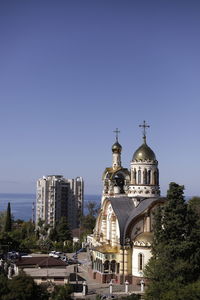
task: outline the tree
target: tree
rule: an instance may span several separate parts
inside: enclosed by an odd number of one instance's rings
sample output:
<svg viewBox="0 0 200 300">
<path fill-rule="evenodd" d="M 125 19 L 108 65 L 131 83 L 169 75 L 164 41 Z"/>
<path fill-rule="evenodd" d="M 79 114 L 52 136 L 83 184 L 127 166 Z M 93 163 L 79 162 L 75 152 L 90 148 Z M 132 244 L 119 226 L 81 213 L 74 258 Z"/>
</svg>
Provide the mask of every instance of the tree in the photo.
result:
<svg viewBox="0 0 200 300">
<path fill-rule="evenodd" d="M 70 295 L 73 291 L 73 287 L 71 285 L 67 284 L 63 286 L 55 286 L 54 290 L 51 296 L 51 299 L 54 300 L 68 300 L 72 299 Z"/>
<path fill-rule="evenodd" d="M 0 277 L 0 286 L 1 288 L 1 283 L 4 283 L 4 288 L 0 290 L 1 300 L 36 300 L 34 299 L 41 300 L 47 300 L 49 299 L 48 294 L 44 289 L 36 284 L 32 278 L 24 273 L 19 274 L 21 275 L 16 276 L 11 280 L 10 280 Z"/>
<path fill-rule="evenodd" d="M 1 273 L 0 276 L 0 299 L 9 292 L 8 285 L 8 280 L 7 276 Z"/>
<path fill-rule="evenodd" d="M 191 198 L 188 203 L 189 207 L 195 211 L 198 215 L 199 217 L 200 215 L 200 197 L 195 196 Z"/>
<path fill-rule="evenodd" d="M 67 240 L 72 240 L 72 235 L 68 225 L 67 218 L 65 217 L 61 217 L 60 222 L 56 225 L 57 237 L 59 242 L 63 242 Z"/>
<path fill-rule="evenodd" d="M 1 232 L 4 231 L 5 225 L 6 215 L 6 211 L 1 211 L 0 214 L 0 230 Z"/>
<path fill-rule="evenodd" d="M 4 231 L 7 232 L 11 232 L 12 228 L 12 224 L 11 211 L 10 202 L 8 202 L 7 211 L 6 215 L 5 224 Z"/>
<path fill-rule="evenodd" d="M 184 288 L 186 293 L 188 288 L 197 281 L 200 275 L 200 230 L 198 224 L 198 217 L 185 201 L 183 194 L 184 187 L 174 183 L 170 183 L 169 189 L 167 195 L 167 201 L 163 208 L 159 208 L 155 214 L 154 233 L 154 237 L 152 247 L 152 256 L 145 270 L 145 275 L 150 279 L 150 283 L 146 293 L 146 299 L 151 300 L 167 300 L 165 299 L 177 300 L 177 294 Z"/>
<path fill-rule="evenodd" d="M 86 236 L 88 233 L 92 233 L 92 232 L 95 226 L 97 214 L 98 214 L 99 208 L 98 204 L 95 202 L 89 201 L 86 206 L 86 207 L 88 211 L 87 215 L 86 215 L 81 218 L 81 224 L 85 232 L 84 233 Z"/>
</svg>

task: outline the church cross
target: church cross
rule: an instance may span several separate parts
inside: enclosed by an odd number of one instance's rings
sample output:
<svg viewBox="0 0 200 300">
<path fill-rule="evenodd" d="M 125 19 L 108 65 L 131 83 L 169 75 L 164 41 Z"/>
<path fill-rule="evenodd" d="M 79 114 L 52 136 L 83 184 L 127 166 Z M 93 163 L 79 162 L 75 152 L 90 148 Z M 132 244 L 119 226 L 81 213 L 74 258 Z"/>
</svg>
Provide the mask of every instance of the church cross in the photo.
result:
<svg viewBox="0 0 200 300">
<path fill-rule="evenodd" d="M 151 127 L 145 123 L 147 122 L 144 120 L 142 125 L 140 125 L 138 126 L 143 128 L 143 137 L 145 144 L 146 142 L 146 128 L 147 128 Z"/>
<path fill-rule="evenodd" d="M 112 131 L 116 134 L 116 142 L 118 142 L 118 135 L 120 132 L 117 127 L 116 130 Z"/>
</svg>

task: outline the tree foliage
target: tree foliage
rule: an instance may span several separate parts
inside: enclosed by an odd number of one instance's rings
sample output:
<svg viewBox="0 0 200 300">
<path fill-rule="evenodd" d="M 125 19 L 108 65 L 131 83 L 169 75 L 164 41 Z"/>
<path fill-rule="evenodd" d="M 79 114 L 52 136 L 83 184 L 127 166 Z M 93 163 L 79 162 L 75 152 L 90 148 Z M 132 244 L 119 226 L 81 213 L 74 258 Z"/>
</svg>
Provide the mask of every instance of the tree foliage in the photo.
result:
<svg viewBox="0 0 200 300">
<path fill-rule="evenodd" d="M 84 216 L 82 216 L 81 221 L 81 225 L 84 230 L 85 234 L 92 233 L 93 230 L 95 226 L 96 220 L 97 215 L 99 210 L 99 206 L 96 202 L 90 201 L 89 201 L 86 206 L 88 213 Z"/>
<path fill-rule="evenodd" d="M 200 218 L 200 197 L 195 196 L 193 197 L 189 200 L 188 204 L 192 210 L 196 212 Z"/>
<path fill-rule="evenodd" d="M 20 275 L 13 277 L 13 279 L 12 280 L 8 280 L 6 276 L 1 275 L 0 278 L 0 299 L 3 300 L 36 300 L 34 299 L 41 300 L 46 300 L 50 299 L 48 293 L 44 290 L 42 286 L 38 286 L 31 277 L 26 275 L 25 273 L 21 273 Z"/>
<path fill-rule="evenodd" d="M 6 232 L 10 232 L 12 229 L 12 224 L 11 211 L 10 202 L 8 202 L 6 217 L 5 222 L 5 226 L 4 231 Z"/>
<path fill-rule="evenodd" d="M 155 214 L 154 237 L 152 248 L 152 256 L 146 268 L 145 275 L 150 279 L 150 283 L 146 293 L 146 299 L 151 300 L 164 300 L 168 299 L 173 300 L 177 300 L 177 294 L 187 293 L 188 289 L 192 289 L 194 283 L 198 286 L 197 282 L 200 276 L 200 229 L 198 225 L 198 216 L 185 201 L 183 194 L 184 187 L 174 183 L 170 183 L 169 189 L 167 195 L 168 200 L 164 206 L 159 208 Z M 193 298 L 194 300 L 200 298 Z M 182 299 L 188 299 L 183 297 Z"/>
<path fill-rule="evenodd" d="M 51 296 L 51 299 L 54 300 L 68 300 L 72 299 L 71 296 L 70 296 L 73 291 L 73 287 L 71 285 L 67 284 L 63 285 L 65 286 L 55 286 L 54 290 Z"/>
</svg>

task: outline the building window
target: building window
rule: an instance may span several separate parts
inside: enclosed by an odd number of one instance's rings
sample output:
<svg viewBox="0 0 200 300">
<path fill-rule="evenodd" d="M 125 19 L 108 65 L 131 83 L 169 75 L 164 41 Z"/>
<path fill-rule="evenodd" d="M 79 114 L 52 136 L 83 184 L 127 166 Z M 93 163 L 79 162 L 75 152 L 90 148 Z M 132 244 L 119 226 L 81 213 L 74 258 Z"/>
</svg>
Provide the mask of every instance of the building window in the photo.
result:
<svg viewBox="0 0 200 300">
<path fill-rule="evenodd" d="M 147 184 L 151 184 L 151 170 L 148 170 L 147 177 Z"/>
<path fill-rule="evenodd" d="M 147 169 L 145 168 L 143 172 L 143 184 L 147 184 Z"/>
<path fill-rule="evenodd" d="M 144 266 L 144 255 L 141 253 L 139 253 L 138 256 L 138 271 L 142 271 Z"/>
<path fill-rule="evenodd" d="M 157 185 L 157 171 L 154 171 L 154 184 Z"/>
<path fill-rule="evenodd" d="M 139 170 L 138 173 L 138 184 L 141 184 L 141 170 Z"/>
</svg>

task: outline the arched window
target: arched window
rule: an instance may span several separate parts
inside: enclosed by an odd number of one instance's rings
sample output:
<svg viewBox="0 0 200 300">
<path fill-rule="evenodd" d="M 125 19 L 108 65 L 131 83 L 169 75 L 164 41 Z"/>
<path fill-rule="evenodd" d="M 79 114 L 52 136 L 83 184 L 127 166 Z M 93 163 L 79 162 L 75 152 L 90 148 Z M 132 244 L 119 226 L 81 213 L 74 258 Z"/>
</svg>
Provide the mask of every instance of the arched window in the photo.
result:
<svg viewBox="0 0 200 300">
<path fill-rule="evenodd" d="M 144 255 L 141 253 L 139 253 L 138 256 L 138 271 L 142 271 L 144 266 Z"/>
<path fill-rule="evenodd" d="M 115 182 L 115 186 L 118 186 L 120 190 L 120 193 L 123 194 L 124 192 L 124 183 L 125 179 L 123 174 L 121 173 L 117 173 L 114 177 Z"/>
<path fill-rule="evenodd" d="M 147 184 L 151 184 L 151 170 L 148 170 L 147 177 Z"/>
<path fill-rule="evenodd" d="M 135 184 L 136 182 L 136 169 L 134 168 L 133 176 L 134 180 Z"/>
<path fill-rule="evenodd" d="M 104 272 L 107 273 L 108 273 L 109 269 L 109 262 L 107 259 L 104 263 Z"/>
<path fill-rule="evenodd" d="M 159 170 L 157 168 L 157 185 L 159 185 Z"/>
<path fill-rule="evenodd" d="M 154 171 L 154 184 L 157 185 L 157 171 Z"/>
<path fill-rule="evenodd" d="M 110 269 L 111 267 L 111 272 L 114 273 L 116 272 L 116 262 L 117 261 L 113 260 L 111 261 L 111 265 Z"/>
<path fill-rule="evenodd" d="M 139 170 L 138 173 L 138 184 L 141 184 L 141 170 Z"/>
<path fill-rule="evenodd" d="M 147 169 L 145 168 L 143 172 L 143 184 L 147 184 Z"/>
<path fill-rule="evenodd" d="M 112 231 L 111 226 L 111 221 L 112 211 L 113 213 L 111 205 L 109 205 L 107 211 L 107 218 L 106 222 L 107 232 L 106 236 L 107 240 L 109 240 L 110 242 L 111 238 Z"/>
</svg>

